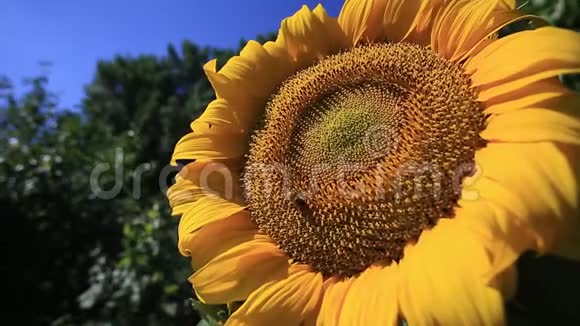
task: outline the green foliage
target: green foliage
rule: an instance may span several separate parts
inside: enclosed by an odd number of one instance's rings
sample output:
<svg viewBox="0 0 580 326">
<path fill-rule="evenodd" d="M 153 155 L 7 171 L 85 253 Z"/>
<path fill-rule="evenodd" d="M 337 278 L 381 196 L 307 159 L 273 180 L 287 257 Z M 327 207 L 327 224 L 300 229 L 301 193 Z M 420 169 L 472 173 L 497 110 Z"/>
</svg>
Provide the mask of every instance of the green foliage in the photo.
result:
<svg viewBox="0 0 580 326">
<path fill-rule="evenodd" d="M 197 319 L 187 300 L 193 293 L 187 278 L 191 270 L 187 259 L 179 257 L 176 246 L 177 219 L 171 217 L 164 193 L 174 171 L 166 169 L 174 144 L 187 130 L 190 121 L 196 117 L 214 96 L 202 70 L 202 64 L 217 55 L 223 61 L 234 52 L 200 48 L 186 41 L 179 52 L 171 45 L 166 57 L 141 56 L 136 58 L 118 57 L 110 62 L 98 62 L 95 80 L 87 87 L 82 112 L 58 109 L 58 99 L 46 89 L 46 76 L 28 81 L 25 95 L 17 97 L 9 80 L 0 78 L 0 179 L 4 186 L 0 190 L 0 200 L 7 229 L 15 232 L 8 251 L 17 253 L 14 266 L 23 282 L 14 292 L 30 293 L 30 298 L 21 305 L 32 306 L 35 313 L 26 315 L 22 320 L 37 324 L 73 325 L 97 323 L 121 325 L 145 324 L 156 325 L 179 322 L 191 323 Z"/>
<path fill-rule="evenodd" d="M 0 149 L 0 176 L 3 186 L 0 191 L 0 201 L 3 211 L 3 222 L 7 224 L 10 231 L 9 253 L 23 253 L 15 256 L 14 267 L 22 281 L 17 292 L 31 293 L 26 306 L 34 305 L 42 314 L 36 316 L 28 315 L 27 318 L 37 318 L 36 322 L 47 322 L 62 311 L 75 311 L 74 298 L 88 285 L 85 270 L 93 263 L 89 253 L 97 247 L 105 254 L 114 254 L 119 250 L 120 234 L 112 227 L 119 218 L 111 213 L 111 209 L 86 196 L 89 190 L 88 177 L 93 160 L 87 148 L 97 151 L 104 147 L 103 138 L 97 138 L 99 131 L 90 126 L 82 127 L 81 117 L 77 114 L 56 110 L 57 105 L 56 98 L 45 90 L 46 78 L 37 78 L 28 82 L 28 92 L 21 98 L 15 98 L 12 88 L 5 84 L 0 99 Z"/>
<path fill-rule="evenodd" d="M 111 62 L 100 62 L 97 67 L 97 78 L 87 89 L 87 94 L 83 104 L 88 121 L 106 121 L 107 131 L 117 142 L 111 142 L 124 153 L 123 170 L 128 172 L 124 179 L 125 191 L 113 199 L 122 209 L 115 214 L 123 220 L 119 224 L 122 234 L 119 254 L 96 261 L 90 269 L 90 286 L 79 298 L 79 303 L 84 312 L 96 320 L 105 321 L 113 320 L 117 324 L 137 324 L 162 325 L 170 322 L 191 320 L 194 314 L 185 300 L 192 296 L 191 285 L 186 281 L 191 269 L 187 259 L 179 257 L 176 247 L 176 237 L 177 219 L 170 217 L 165 192 L 171 174 L 167 167 L 174 145 L 180 137 L 186 133 L 190 121 L 202 112 L 203 108 L 213 99 L 213 92 L 203 73 L 202 65 L 215 56 L 231 56 L 231 52 L 206 49 L 201 49 L 189 42 L 184 42 L 180 54 L 173 46 L 169 46 L 166 57 L 160 58 L 145 56 L 134 58 L 118 57 Z"/>
<path fill-rule="evenodd" d="M 0 180 L 5 187 L 0 188 L 0 201 L 7 230 L 15 231 L 7 251 L 15 253 L 14 266 L 22 283 L 10 290 L 33 294 L 26 302 L 14 302 L 16 311 L 20 306 L 32 307 L 33 313 L 20 317 L 21 321 L 36 324 L 71 325 L 155 325 L 195 323 L 198 318 L 188 299 L 194 295 L 187 278 L 191 272 L 189 260 L 179 256 L 176 244 L 177 218 L 171 217 L 165 192 L 177 169 L 167 166 L 176 141 L 187 132 L 189 125 L 215 96 L 201 66 L 215 57 L 221 67 L 235 52 L 229 50 L 201 48 L 190 42 L 184 42 L 179 50 L 169 44 L 166 56 L 117 57 L 110 61 L 98 62 L 94 80 L 86 89 L 81 111 L 71 111 L 58 108 L 58 99 L 46 89 L 47 78 L 43 76 L 27 81 L 25 95 L 16 96 L 11 81 L 0 77 Z M 213 322 L 204 310 L 196 309 L 206 322 Z"/>
<path fill-rule="evenodd" d="M 560 27 L 578 30 L 580 27 L 580 2 L 577 0 L 531 0 L 523 1 L 521 0 L 517 3 L 526 11 L 542 17 L 552 25 Z"/>
</svg>

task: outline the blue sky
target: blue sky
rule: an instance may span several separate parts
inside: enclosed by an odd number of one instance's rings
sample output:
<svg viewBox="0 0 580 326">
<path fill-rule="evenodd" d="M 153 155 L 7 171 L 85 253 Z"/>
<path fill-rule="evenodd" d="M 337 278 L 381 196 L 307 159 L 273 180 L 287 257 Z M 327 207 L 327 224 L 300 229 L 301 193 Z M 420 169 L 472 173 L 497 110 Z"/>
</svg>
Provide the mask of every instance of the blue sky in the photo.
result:
<svg viewBox="0 0 580 326">
<path fill-rule="evenodd" d="M 70 108 L 79 103 L 83 93 L 83 86 L 92 80 L 97 60 L 113 58 L 117 54 L 135 55 L 144 54 L 164 54 L 168 43 L 178 44 L 187 39 L 204 46 L 235 47 L 241 38 L 251 39 L 258 34 L 277 30 L 281 19 L 292 14 L 304 3 L 313 8 L 321 2 L 332 16 L 337 16 L 343 0 L 164 0 L 95 0 L 91 1 L 67 0 L 3 0 L 0 12 L 0 75 L 7 75 L 19 89 L 23 78 L 37 75 L 45 70 L 38 64 L 44 60 L 53 64 L 48 69 L 50 82 L 48 87 L 60 96 L 62 107 Z"/>
</svg>

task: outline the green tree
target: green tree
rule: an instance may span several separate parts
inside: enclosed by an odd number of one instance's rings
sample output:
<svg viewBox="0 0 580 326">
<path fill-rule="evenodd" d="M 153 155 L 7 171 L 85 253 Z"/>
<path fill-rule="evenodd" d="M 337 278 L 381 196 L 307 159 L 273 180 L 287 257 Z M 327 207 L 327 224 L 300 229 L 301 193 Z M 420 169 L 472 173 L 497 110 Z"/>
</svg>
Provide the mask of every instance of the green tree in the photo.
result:
<svg viewBox="0 0 580 326">
<path fill-rule="evenodd" d="M 12 235 L 7 248 L 14 256 L 11 269 L 18 272 L 19 284 L 10 287 L 15 294 L 27 293 L 23 302 L 14 302 L 14 311 L 26 307 L 35 312 L 19 316 L 21 321 L 39 324 L 75 325 L 97 323 L 121 325 L 145 324 L 149 325 L 193 323 L 197 318 L 187 299 L 192 296 L 191 285 L 185 280 L 191 271 L 188 260 L 179 256 L 176 247 L 177 219 L 170 217 L 164 190 L 175 172 L 166 169 L 174 145 L 188 128 L 189 122 L 197 116 L 214 96 L 201 66 L 214 56 L 224 63 L 233 51 L 200 48 L 190 42 L 183 42 L 180 52 L 170 45 L 166 56 L 117 57 L 109 62 L 98 62 L 95 80 L 87 87 L 81 111 L 69 111 L 58 107 L 58 98 L 46 90 L 47 77 L 40 77 L 27 81 L 25 95 L 17 96 L 8 78 L 0 79 L 0 180 L 5 187 L 0 188 L 0 199 L 5 227 Z M 162 171 L 167 177 L 160 181 Z"/>
<path fill-rule="evenodd" d="M 24 314 L 19 318 L 44 325 L 64 311 L 77 312 L 76 297 L 88 284 L 86 272 L 93 262 L 90 253 L 98 248 L 104 255 L 113 254 L 121 248 L 121 234 L 116 228 L 118 217 L 109 214 L 110 210 L 88 196 L 90 189 L 88 179 L 94 159 L 93 154 L 105 146 L 106 135 L 92 126 L 85 126 L 80 115 L 70 112 L 57 110 L 57 98 L 46 90 L 46 77 L 40 77 L 28 81 L 26 94 L 19 98 L 16 97 L 9 81 L 4 79 L 0 96 L 0 178 L 3 186 L 0 190 L 4 230 L 9 230 L 7 251 L 12 258 L 10 268 L 17 272 L 19 283 L 9 283 L 9 289 L 13 290 L 15 311 L 31 306 L 35 314 Z M 24 302 L 17 300 L 25 293 Z"/>
<path fill-rule="evenodd" d="M 124 190 L 113 199 L 102 203 L 109 205 L 112 200 L 122 207 L 114 213 L 121 219 L 122 238 L 120 253 L 95 262 L 90 271 L 91 286 L 80 297 L 81 307 L 95 320 L 112 320 L 121 325 L 145 324 L 154 325 L 191 321 L 193 313 L 186 299 L 192 296 L 191 286 L 186 280 L 190 272 L 188 260 L 178 256 L 176 249 L 176 220 L 170 216 L 164 191 L 172 176 L 167 168 L 174 145 L 187 130 L 190 121 L 198 115 L 214 96 L 202 70 L 202 65 L 213 56 L 231 55 L 231 52 L 200 48 L 189 42 L 184 42 L 180 53 L 172 46 L 168 46 L 168 55 L 161 58 L 150 56 L 142 56 L 134 58 L 118 57 L 109 62 L 98 62 L 96 79 L 87 88 L 87 95 L 83 104 L 88 121 L 101 122 L 113 138 L 118 157 L 123 152 Z"/>
</svg>

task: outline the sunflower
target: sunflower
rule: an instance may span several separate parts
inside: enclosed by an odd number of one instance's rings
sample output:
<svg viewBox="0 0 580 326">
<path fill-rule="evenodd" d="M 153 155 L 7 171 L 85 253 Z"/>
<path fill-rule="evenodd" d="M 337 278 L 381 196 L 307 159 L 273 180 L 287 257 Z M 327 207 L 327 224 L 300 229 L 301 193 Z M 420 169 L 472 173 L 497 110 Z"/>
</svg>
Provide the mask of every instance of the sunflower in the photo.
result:
<svg viewBox="0 0 580 326">
<path fill-rule="evenodd" d="M 243 302 L 228 319 L 225 325 L 395 325 L 404 320 L 410 325 L 493 325 L 505 323 L 503 302 L 515 294 L 515 261 L 525 250 L 580 258 L 580 220 L 578 216 L 579 145 L 580 141 L 579 95 L 563 87 L 558 78 L 563 74 L 580 72 L 580 34 L 545 25 L 499 38 L 499 30 L 514 22 L 537 20 L 515 9 L 515 0 L 346 0 L 337 19 L 329 16 L 320 5 L 312 10 L 305 6 L 282 22 L 276 40 L 262 44 L 251 41 L 218 72 L 215 59 L 203 67 L 217 96 L 176 145 L 171 163 L 182 167 L 167 195 L 175 215 L 180 215 L 178 248 L 182 254 L 191 257 L 194 273 L 189 279 L 199 299 L 208 304 Z"/>
</svg>

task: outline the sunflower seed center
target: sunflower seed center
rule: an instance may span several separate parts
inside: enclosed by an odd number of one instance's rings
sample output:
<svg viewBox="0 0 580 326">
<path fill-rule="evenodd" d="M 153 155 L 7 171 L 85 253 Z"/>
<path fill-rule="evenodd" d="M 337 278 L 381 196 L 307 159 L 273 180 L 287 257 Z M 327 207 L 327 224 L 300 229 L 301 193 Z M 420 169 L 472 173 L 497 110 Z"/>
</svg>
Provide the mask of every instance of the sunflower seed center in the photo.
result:
<svg viewBox="0 0 580 326">
<path fill-rule="evenodd" d="M 358 47 L 326 58 L 288 78 L 266 106 L 264 119 L 252 138 L 243 177 L 244 193 L 252 219 L 267 234 L 295 261 L 308 264 L 328 276 L 353 276 L 373 264 L 400 260 L 406 244 L 417 240 L 422 231 L 433 226 L 439 218 L 451 218 L 460 193 L 461 179 L 473 172 L 474 152 L 485 144 L 479 135 L 486 122 L 469 82 L 460 66 L 438 56 L 429 49 L 409 44 L 386 44 L 380 43 Z"/>
</svg>

